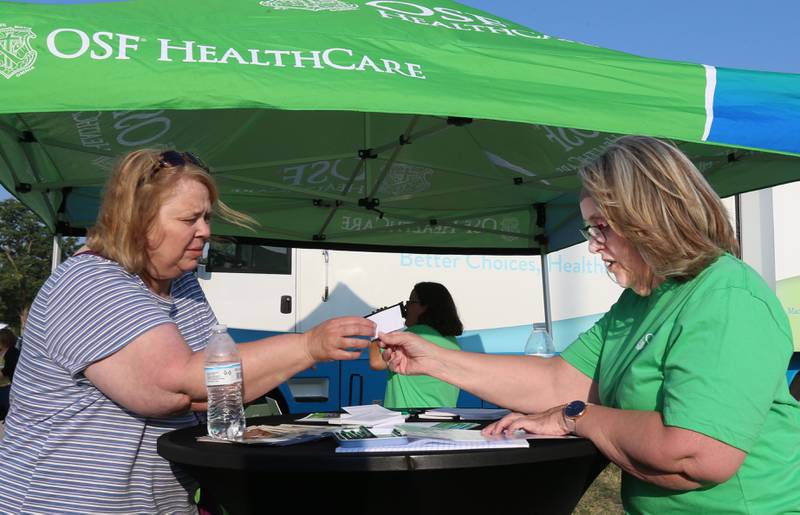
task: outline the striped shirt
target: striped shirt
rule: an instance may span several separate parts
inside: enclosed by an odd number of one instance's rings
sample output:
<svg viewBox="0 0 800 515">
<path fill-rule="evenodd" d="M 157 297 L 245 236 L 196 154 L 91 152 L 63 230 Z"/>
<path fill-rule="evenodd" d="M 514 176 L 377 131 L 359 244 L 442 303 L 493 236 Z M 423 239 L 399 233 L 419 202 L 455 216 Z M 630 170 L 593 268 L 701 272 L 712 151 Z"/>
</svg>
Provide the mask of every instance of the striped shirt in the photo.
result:
<svg viewBox="0 0 800 515">
<path fill-rule="evenodd" d="M 193 482 L 156 453 L 156 439 L 166 431 L 198 424 L 198 418 L 190 413 L 167 418 L 142 417 L 115 403 L 89 382 L 82 372 L 91 364 L 117 352 L 143 333 L 161 324 L 174 323 L 192 350 L 203 350 L 215 318 L 194 276 L 188 273 L 173 281 L 170 300 L 154 295 L 136 275 L 130 274 L 116 263 L 94 255 L 85 254 L 71 258 L 58 267 L 39 292 L 31 308 L 25 332 L 25 342 L 13 382 L 11 409 L 6 420 L 6 434 L 0 445 L 0 511 L 15 513 L 192 513 L 196 511 L 189 498 Z"/>
</svg>

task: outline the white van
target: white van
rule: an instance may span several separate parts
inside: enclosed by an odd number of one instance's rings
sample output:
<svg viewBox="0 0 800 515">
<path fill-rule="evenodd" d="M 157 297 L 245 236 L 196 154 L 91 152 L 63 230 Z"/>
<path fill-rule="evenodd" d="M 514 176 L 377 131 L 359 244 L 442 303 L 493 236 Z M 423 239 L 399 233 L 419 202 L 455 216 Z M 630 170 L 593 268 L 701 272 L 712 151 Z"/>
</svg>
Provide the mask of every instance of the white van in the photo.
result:
<svg viewBox="0 0 800 515">
<path fill-rule="evenodd" d="M 431 254 L 357 252 L 314 249 L 296 249 L 229 243 L 214 243 L 206 267 L 197 274 L 218 319 L 232 328 L 232 336 L 240 342 L 282 332 L 302 332 L 329 318 L 346 315 L 365 315 L 377 308 L 405 300 L 416 282 L 433 281 L 444 284 L 453 296 L 466 331 L 458 340 L 465 350 L 490 353 L 522 353 L 533 323 L 545 321 L 540 256 L 435 255 Z M 795 237 L 797 205 L 800 183 L 793 183 L 741 196 L 724 200 L 740 231 L 745 261 L 754 266 L 776 290 L 790 319 L 795 337 L 795 351 L 800 350 L 800 239 Z M 564 348 L 606 311 L 622 292 L 609 277 L 600 258 L 589 253 L 585 242 L 547 256 L 553 337 L 557 352 Z M 366 352 L 358 361 L 323 363 L 292 378 L 270 394 L 278 399 L 284 409 L 293 412 L 336 410 L 343 406 L 382 402 L 387 373 L 370 370 Z M 484 401 L 462 391 L 459 401 L 460 406 L 482 406 Z M 800 368 L 800 353 L 796 352 L 786 374 L 790 381 Z"/>
<path fill-rule="evenodd" d="M 366 315 L 375 309 L 406 300 L 416 282 L 433 281 L 446 285 L 455 300 L 465 330 L 459 341 L 464 350 L 491 353 L 522 353 L 533 323 L 544 321 L 541 260 L 539 256 L 461 255 L 359 252 L 315 249 L 296 249 L 232 243 L 213 243 L 204 270 L 198 273 L 201 284 L 220 322 L 228 325 L 235 340 L 244 341 L 280 332 L 302 332 L 329 318 L 347 315 Z M 554 340 L 558 352 L 606 311 L 622 291 L 608 276 L 600 257 L 588 253 L 585 243 L 548 256 Z M 368 354 L 364 352 L 359 360 L 347 362 L 323 363 L 292 378 L 271 394 L 290 412 L 335 410 L 343 406 L 382 402 L 386 383 L 386 372 L 369 369 Z M 458 404 L 462 406 L 481 406 L 483 401 L 463 391 Z"/>
</svg>

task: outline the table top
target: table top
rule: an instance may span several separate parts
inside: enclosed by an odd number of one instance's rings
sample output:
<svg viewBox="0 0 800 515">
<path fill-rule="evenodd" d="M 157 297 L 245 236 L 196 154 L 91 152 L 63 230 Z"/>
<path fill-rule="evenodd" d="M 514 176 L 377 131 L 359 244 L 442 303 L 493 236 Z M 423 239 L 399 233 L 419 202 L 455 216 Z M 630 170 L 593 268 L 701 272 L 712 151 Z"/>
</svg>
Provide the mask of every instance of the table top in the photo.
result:
<svg viewBox="0 0 800 515">
<path fill-rule="evenodd" d="M 597 448 L 587 439 L 531 440 L 529 448 L 492 449 L 424 452 L 415 451 L 391 453 L 380 453 L 336 454 L 336 440 L 329 438 L 285 447 L 264 445 L 206 442 L 198 442 L 195 438 L 206 434 L 206 425 L 201 425 L 168 432 L 158 439 L 157 450 L 161 456 L 174 463 L 182 465 L 224 469 L 269 472 L 388 472 L 469 468 L 541 463 L 598 455 Z M 294 422 L 300 415 L 267 416 L 248 420 L 248 424 L 265 424 L 272 425 Z"/>
</svg>

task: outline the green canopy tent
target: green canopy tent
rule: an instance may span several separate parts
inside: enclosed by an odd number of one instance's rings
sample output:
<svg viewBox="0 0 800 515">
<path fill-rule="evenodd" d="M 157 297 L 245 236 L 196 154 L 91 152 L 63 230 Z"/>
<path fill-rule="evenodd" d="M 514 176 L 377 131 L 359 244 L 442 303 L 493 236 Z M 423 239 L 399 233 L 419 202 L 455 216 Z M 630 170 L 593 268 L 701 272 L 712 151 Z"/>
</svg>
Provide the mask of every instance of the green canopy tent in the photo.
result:
<svg viewBox="0 0 800 515">
<path fill-rule="evenodd" d="M 800 179 L 800 76 L 751 72 L 648 59 L 552 37 L 448 0 L 389 1 L 385 0 L 233 0 L 223 3 L 206 0 L 55 1 L 50 5 L 0 0 L 0 183 L 61 234 L 81 234 L 94 220 L 102 187 L 117 156 L 138 147 L 172 147 L 197 153 L 211 166 L 226 203 L 257 218 L 261 226 L 251 231 L 215 220 L 213 233 L 290 246 L 422 252 L 538 254 L 566 247 L 579 241 L 576 170 L 621 134 L 641 134 L 673 139 L 695 162 L 722 196 Z"/>
<path fill-rule="evenodd" d="M 538 253 L 545 242 L 551 251 L 576 243 L 576 168 L 599 153 L 618 134 L 644 134 L 675 139 L 724 195 L 798 179 L 800 143 L 785 123 L 798 114 L 800 78 L 652 60 L 554 38 L 451 2 L 289 0 L 217 2 L 140 0 L 56 5 L 4 2 L 0 14 L 0 182 L 53 227 L 74 234 L 93 224 L 99 192 L 117 155 L 141 146 L 171 146 L 196 152 L 211 165 L 227 203 L 254 216 L 262 224 L 254 233 L 218 222 L 215 233 L 262 238 L 292 245 L 482 252 Z M 720 98 L 724 78 L 753 90 Z M 733 136 L 720 125 L 745 125 Z M 766 128 L 765 140 L 751 135 Z"/>
</svg>

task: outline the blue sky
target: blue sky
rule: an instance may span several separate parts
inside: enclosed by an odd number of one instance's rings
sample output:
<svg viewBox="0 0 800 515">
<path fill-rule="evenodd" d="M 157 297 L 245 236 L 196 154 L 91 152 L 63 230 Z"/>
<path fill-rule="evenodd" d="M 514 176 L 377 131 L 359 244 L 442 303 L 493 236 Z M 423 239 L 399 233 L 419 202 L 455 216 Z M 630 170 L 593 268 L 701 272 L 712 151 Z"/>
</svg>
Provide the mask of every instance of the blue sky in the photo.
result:
<svg viewBox="0 0 800 515">
<path fill-rule="evenodd" d="M 793 0 L 674 0 L 667 2 L 656 2 L 645 0 L 611 0 L 603 2 L 595 0 L 458 0 L 464 4 L 493 13 L 547 34 L 645 56 L 720 66 L 800 74 L 800 33 L 797 29 L 797 22 L 800 17 L 800 2 Z"/>
<path fill-rule="evenodd" d="M 793 73 L 800 73 L 800 31 L 795 28 L 800 15 L 800 0 L 673 0 L 669 2 L 653 2 L 645 0 L 613 0 L 602 2 L 595 0 L 460 0 L 465 4 L 517 22 L 547 34 L 650 57 L 693 62 L 718 66 Z M 0 200 L 9 197 L 8 193 L 0 187 Z"/>
</svg>

